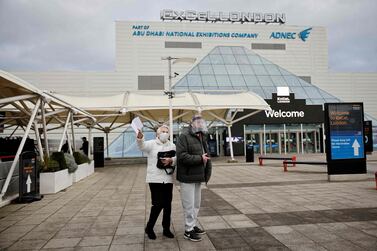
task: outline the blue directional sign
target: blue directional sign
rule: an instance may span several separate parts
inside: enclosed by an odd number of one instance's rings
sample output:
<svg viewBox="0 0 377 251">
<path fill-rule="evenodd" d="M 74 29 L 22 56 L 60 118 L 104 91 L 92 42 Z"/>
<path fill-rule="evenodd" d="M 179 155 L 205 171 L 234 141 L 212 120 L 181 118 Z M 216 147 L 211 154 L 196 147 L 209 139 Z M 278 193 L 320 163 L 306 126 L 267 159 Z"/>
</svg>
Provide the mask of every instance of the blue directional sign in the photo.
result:
<svg viewBox="0 0 377 251">
<path fill-rule="evenodd" d="M 364 143 L 363 128 L 362 109 L 361 105 L 357 104 L 338 104 L 334 105 L 330 105 L 329 108 L 330 136 L 331 158 L 335 160 L 338 159 L 353 159 L 364 158 Z"/>
<path fill-rule="evenodd" d="M 328 175 L 339 174 L 355 174 L 366 173 L 366 162 L 364 136 L 364 128 L 363 103 L 326 103 L 325 108 L 326 145 L 326 158 L 328 165 Z"/>
</svg>

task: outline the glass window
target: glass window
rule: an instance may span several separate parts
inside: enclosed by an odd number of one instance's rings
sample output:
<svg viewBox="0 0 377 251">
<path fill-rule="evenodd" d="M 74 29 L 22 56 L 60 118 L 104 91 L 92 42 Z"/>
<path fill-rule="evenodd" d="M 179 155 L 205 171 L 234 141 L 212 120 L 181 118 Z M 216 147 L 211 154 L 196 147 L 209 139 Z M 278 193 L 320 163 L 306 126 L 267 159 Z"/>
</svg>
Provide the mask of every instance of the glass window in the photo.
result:
<svg viewBox="0 0 377 251">
<path fill-rule="evenodd" d="M 200 74 L 198 67 L 199 66 L 195 66 L 189 73 L 190 74 L 195 74 L 193 75 Z"/>
<path fill-rule="evenodd" d="M 222 55 L 224 60 L 224 64 L 237 64 L 235 57 L 232 55 Z"/>
<path fill-rule="evenodd" d="M 250 64 L 247 56 L 245 55 L 235 55 L 236 60 L 238 64 L 243 65 L 248 64 L 246 65 Z"/>
<path fill-rule="evenodd" d="M 295 94 L 295 98 L 300 99 L 307 99 L 308 97 L 308 96 L 305 91 L 302 87 L 298 87 L 294 86 L 295 87 L 289 87 L 291 92 Z"/>
<path fill-rule="evenodd" d="M 291 75 L 288 76 L 287 74 L 285 77 L 284 75 L 284 78 L 286 81 L 289 87 L 290 86 L 301 86 L 298 77 Z"/>
<path fill-rule="evenodd" d="M 255 55 L 250 55 L 249 53 L 248 58 L 251 64 L 262 64 L 262 61 L 261 61 L 259 56 Z"/>
<path fill-rule="evenodd" d="M 287 86 L 287 84 L 282 76 L 271 76 L 271 78 L 273 82 L 275 85 L 276 86 Z"/>
<path fill-rule="evenodd" d="M 266 70 L 265 69 L 263 65 L 252 65 L 254 71 L 256 75 L 268 75 Z"/>
<path fill-rule="evenodd" d="M 201 78 L 202 78 L 203 86 L 207 87 L 210 86 L 216 86 L 217 88 L 217 83 L 214 75 L 202 75 Z"/>
<path fill-rule="evenodd" d="M 241 72 L 238 66 L 239 65 L 225 65 L 226 68 L 229 75 L 240 74 L 241 74 Z"/>
<path fill-rule="evenodd" d="M 300 78 L 298 78 L 300 82 L 301 85 L 304 86 L 311 87 L 313 86 L 309 83 L 308 83 Z"/>
<path fill-rule="evenodd" d="M 187 77 L 188 81 L 188 85 L 191 87 L 198 86 L 202 86 L 202 83 L 200 75 L 188 75 Z"/>
<path fill-rule="evenodd" d="M 213 64 L 224 64 L 224 61 L 221 55 L 211 55 L 209 56 L 212 63 Z"/>
<path fill-rule="evenodd" d="M 232 48 L 231 47 L 233 54 L 245 54 L 244 49 L 243 51 L 243 47 L 233 47 Z"/>
<path fill-rule="evenodd" d="M 201 64 L 211 64 L 211 62 L 208 55 L 207 57 L 206 55 L 205 59 L 204 57 L 200 63 Z"/>
<path fill-rule="evenodd" d="M 229 76 L 231 80 L 233 86 L 245 86 L 245 81 L 242 75 L 231 75 Z"/>
<path fill-rule="evenodd" d="M 270 65 L 265 65 L 265 67 L 267 71 L 270 75 L 281 75 L 281 74 L 277 66 L 276 65 L 268 64 Z"/>
<path fill-rule="evenodd" d="M 250 87 L 252 88 L 248 88 L 253 92 L 265 99 L 266 97 L 266 96 L 261 87 Z"/>
<path fill-rule="evenodd" d="M 312 104 L 321 105 L 325 103 L 325 100 L 323 99 L 311 99 L 312 103 Z"/>
<path fill-rule="evenodd" d="M 212 68 L 212 66 L 211 65 L 199 64 L 199 69 L 201 74 L 214 74 Z"/>
<path fill-rule="evenodd" d="M 340 100 L 336 98 L 327 98 L 324 100 L 328 103 L 336 103 L 340 102 Z"/>
<path fill-rule="evenodd" d="M 209 53 L 212 54 L 220 54 L 220 51 L 218 47 L 216 47 Z"/>
<path fill-rule="evenodd" d="M 326 92 L 320 89 L 318 89 L 318 90 L 323 98 L 328 99 L 337 99 L 337 98 Z"/>
<path fill-rule="evenodd" d="M 251 66 L 252 65 L 239 65 L 240 70 L 242 74 L 246 74 L 250 75 L 255 73 L 254 72 Z"/>
<path fill-rule="evenodd" d="M 264 90 L 267 99 L 271 99 L 272 97 L 272 93 L 276 93 L 277 92 L 276 87 L 263 87 L 263 92 Z"/>
<path fill-rule="evenodd" d="M 187 77 L 183 77 L 182 79 L 177 82 L 174 86 L 174 87 L 183 86 L 187 86 Z"/>
<path fill-rule="evenodd" d="M 232 87 L 231 81 L 230 80 L 228 76 L 229 75 L 216 75 L 216 79 L 219 87 L 230 86 Z"/>
<path fill-rule="evenodd" d="M 268 76 L 257 76 L 258 79 L 262 87 L 263 86 L 274 86 L 274 85 L 270 77 Z"/>
<path fill-rule="evenodd" d="M 226 71 L 225 65 L 212 65 L 214 72 L 216 75 L 227 74 L 227 69 Z"/>
<path fill-rule="evenodd" d="M 227 54 L 233 54 L 231 48 L 229 47 L 219 47 L 220 51 L 220 53 L 224 55 Z"/>
<path fill-rule="evenodd" d="M 260 87 L 260 84 L 256 76 L 252 75 L 244 75 L 244 78 L 246 82 L 247 87 L 248 86 L 256 86 Z"/>
<path fill-rule="evenodd" d="M 261 60 L 263 64 L 271 64 L 273 63 L 268 60 L 262 57 L 260 57 Z"/>
<path fill-rule="evenodd" d="M 280 67 L 279 68 L 279 69 L 283 76 L 284 75 L 288 75 L 292 76 L 292 72 L 291 74 L 289 71 L 287 71 L 284 69 Z"/>
<path fill-rule="evenodd" d="M 306 92 L 308 96 L 312 99 L 322 99 L 322 97 L 319 92 L 317 88 L 313 87 L 303 87 L 303 88 Z"/>
</svg>

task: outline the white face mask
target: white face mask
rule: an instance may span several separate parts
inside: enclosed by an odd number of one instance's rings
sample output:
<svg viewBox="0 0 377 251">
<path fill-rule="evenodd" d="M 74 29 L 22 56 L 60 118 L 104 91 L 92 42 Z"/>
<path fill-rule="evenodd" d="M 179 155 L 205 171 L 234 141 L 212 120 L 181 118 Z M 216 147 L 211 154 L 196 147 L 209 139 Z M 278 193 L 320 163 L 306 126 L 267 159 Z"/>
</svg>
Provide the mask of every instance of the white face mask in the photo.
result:
<svg viewBox="0 0 377 251">
<path fill-rule="evenodd" d="M 167 133 L 160 133 L 158 137 L 161 142 L 163 143 L 167 142 L 169 138 L 169 134 Z"/>
</svg>

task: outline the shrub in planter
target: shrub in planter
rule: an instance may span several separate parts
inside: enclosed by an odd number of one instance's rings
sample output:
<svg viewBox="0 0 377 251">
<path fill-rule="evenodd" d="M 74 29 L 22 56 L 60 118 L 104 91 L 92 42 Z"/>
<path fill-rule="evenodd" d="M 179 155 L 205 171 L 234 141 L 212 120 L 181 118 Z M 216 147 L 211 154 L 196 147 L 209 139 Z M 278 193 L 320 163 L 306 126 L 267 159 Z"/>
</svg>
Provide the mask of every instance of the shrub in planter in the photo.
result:
<svg viewBox="0 0 377 251">
<path fill-rule="evenodd" d="M 60 170 L 60 166 L 58 162 L 57 161 L 47 157 L 45 155 L 44 162 L 45 163 L 39 162 L 40 168 L 40 172 L 55 172 Z"/>
<path fill-rule="evenodd" d="M 63 152 L 53 152 L 50 157 L 51 159 L 56 160 L 59 164 L 60 170 L 67 169 L 68 167 L 65 159 L 64 154 Z"/>
<path fill-rule="evenodd" d="M 64 154 L 64 155 L 66 163 L 68 167 L 68 172 L 71 173 L 75 172 L 77 170 L 78 166 L 75 161 L 74 157 L 71 155 L 67 153 Z"/>
<path fill-rule="evenodd" d="M 85 155 L 79 152 L 75 152 L 74 151 L 73 156 L 77 165 L 79 165 L 85 163 L 90 163 L 90 162 L 89 158 Z"/>
</svg>

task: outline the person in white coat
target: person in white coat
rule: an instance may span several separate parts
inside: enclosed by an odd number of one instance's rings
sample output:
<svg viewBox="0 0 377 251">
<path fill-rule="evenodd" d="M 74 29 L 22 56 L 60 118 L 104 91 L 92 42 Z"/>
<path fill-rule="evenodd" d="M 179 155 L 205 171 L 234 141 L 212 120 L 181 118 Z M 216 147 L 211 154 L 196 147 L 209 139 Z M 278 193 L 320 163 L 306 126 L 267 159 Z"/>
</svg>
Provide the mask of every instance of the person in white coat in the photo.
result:
<svg viewBox="0 0 377 251">
<path fill-rule="evenodd" d="M 158 153 L 161 152 L 175 151 L 176 149 L 175 145 L 169 141 L 169 127 L 162 125 L 157 130 L 157 138 L 145 142 L 143 133 L 140 130 L 137 134 L 137 144 L 139 149 L 147 155 L 147 170 L 146 181 L 149 185 L 151 193 L 152 205 L 149 219 L 145 231 L 150 239 L 157 239 L 153 229 L 161 211 L 163 210 L 163 218 L 162 222 L 163 230 L 163 235 L 169 238 L 174 238 L 174 234 L 170 231 L 171 215 L 171 206 L 173 190 L 173 178 L 172 172 L 175 169 L 168 168 L 176 165 L 176 157 L 166 158 L 162 158 L 161 161 L 164 166 L 169 167 L 166 169 L 161 169 L 157 167 L 158 157 Z"/>
</svg>

